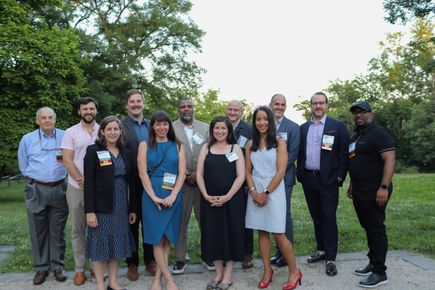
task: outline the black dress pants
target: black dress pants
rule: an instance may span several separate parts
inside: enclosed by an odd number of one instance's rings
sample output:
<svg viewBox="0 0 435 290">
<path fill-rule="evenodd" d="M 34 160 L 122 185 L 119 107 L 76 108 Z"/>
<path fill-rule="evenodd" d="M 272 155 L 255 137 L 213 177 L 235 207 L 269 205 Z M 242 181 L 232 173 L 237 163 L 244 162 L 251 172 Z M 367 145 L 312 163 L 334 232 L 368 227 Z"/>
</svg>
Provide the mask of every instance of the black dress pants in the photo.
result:
<svg viewBox="0 0 435 290">
<path fill-rule="evenodd" d="M 366 232 L 367 240 L 369 251 L 367 255 L 373 268 L 373 272 L 380 275 L 384 275 L 387 268 L 385 265 L 386 256 L 388 248 L 388 240 L 386 232 L 386 227 L 384 223 L 385 217 L 386 204 L 382 206 L 378 205 L 375 200 L 365 200 L 353 195 L 353 201 L 354 207 L 360 223 Z"/>
<path fill-rule="evenodd" d="M 315 175 L 311 173 L 305 173 L 302 184 L 309 211 L 313 221 L 314 225 L 316 242 L 318 251 L 325 251 L 326 257 L 326 261 L 335 261 L 338 247 L 338 230 L 336 218 L 336 212 L 338 204 L 338 185 L 330 188 L 325 187 L 322 182 L 319 174 Z"/>
<path fill-rule="evenodd" d="M 139 257 L 138 253 L 139 249 L 139 231 L 140 225 L 142 225 L 141 230 L 142 238 L 143 236 L 142 211 L 142 196 L 143 192 L 142 191 L 136 192 L 137 196 L 137 213 L 136 220 L 134 224 L 130 224 L 130 227 L 133 237 L 136 248 L 136 251 L 132 253 L 132 256 L 126 259 L 127 266 L 134 265 L 139 266 Z M 144 263 L 147 264 L 155 260 L 153 250 L 153 245 L 148 244 L 144 243 L 143 246 L 143 255 Z M 138 188 L 142 188 L 141 184 Z"/>
</svg>

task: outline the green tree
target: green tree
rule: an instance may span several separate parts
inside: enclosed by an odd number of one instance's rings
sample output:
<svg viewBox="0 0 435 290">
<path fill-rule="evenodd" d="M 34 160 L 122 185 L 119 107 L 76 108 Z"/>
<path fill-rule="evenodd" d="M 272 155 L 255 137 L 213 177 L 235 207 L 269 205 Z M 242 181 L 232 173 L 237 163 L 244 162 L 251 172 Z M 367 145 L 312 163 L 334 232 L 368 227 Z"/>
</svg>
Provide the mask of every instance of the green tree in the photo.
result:
<svg viewBox="0 0 435 290">
<path fill-rule="evenodd" d="M 13 0 L 1 0 L 0 5 L 0 100 L 2 105 L 0 109 L 0 118 L 4 120 L 0 126 L 0 175 L 2 176 L 7 173 L 16 172 L 16 153 L 19 141 L 23 134 L 35 128 L 35 113 L 38 108 L 46 105 L 51 107 L 57 112 L 59 128 L 65 127 L 71 123 L 74 115 L 72 112 L 73 104 L 83 92 L 84 78 L 80 65 L 82 61 L 79 54 L 78 37 L 74 30 L 50 27 L 43 21 L 37 21 L 31 10 L 31 6 L 27 4 L 21 4 Z"/>
<path fill-rule="evenodd" d="M 351 80 L 334 80 L 327 89 L 330 101 L 329 108 L 329 114 L 345 121 L 351 130 L 353 126 L 352 118 L 348 110 L 355 101 L 363 99 L 371 103 L 378 123 L 389 128 L 395 138 L 399 148 L 397 156 L 404 163 L 410 165 L 417 165 L 424 170 L 426 166 L 431 166 L 429 161 L 422 159 L 423 154 L 415 154 L 416 146 L 419 147 L 418 152 L 429 153 L 422 147 L 426 140 L 427 134 L 409 134 L 409 130 L 422 131 L 417 127 L 422 125 L 421 119 L 413 120 L 418 114 L 430 107 L 419 104 L 435 101 L 434 68 L 435 45 L 433 32 L 434 26 L 431 22 L 418 19 L 412 28 L 409 36 L 411 40 L 405 44 L 403 40 L 405 35 L 398 33 L 389 34 L 384 42 L 380 42 L 381 54 L 369 61 L 367 74 L 360 75 Z M 305 116 L 309 116 L 309 106 L 307 100 L 295 106 L 303 111 Z M 432 121 L 428 121 L 427 127 L 431 128 Z M 427 110 L 426 115 L 432 115 Z"/>
<path fill-rule="evenodd" d="M 435 10 L 435 3 L 431 0 L 384 0 L 384 9 L 388 14 L 388 16 L 384 18 L 389 22 L 393 24 L 400 20 L 402 23 L 406 23 L 411 20 L 417 18 L 428 18 L 433 17 Z"/>
<path fill-rule="evenodd" d="M 116 0 L 96 1 L 66 1 L 64 16 L 69 20 L 70 26 L 81 30 L 81 44 L 82 54 L 87 60 L 84 68 L 88 81 L 86 86 L 90 94 L 96 97 L 102 104 L 102 112 L 124 113 L 123 96 L 127 90 L 134 87 L 142 89 L 149 100 L 148 114 L 154 111 L 154 108 L 164 108 L 176 102 L 180 91 L 185 92 L 189 95 L 194 94 L 199 86 L 201 69 L 193 62 L 188 60 L 188 52 L 199 52 L 201 47 L 200 43 L 204 33 L 188 16 L 192 6 L 191 1 L 179 0 L 158 0 L 138 1 L 130 0 L 120 1 Z"/>
</svg>

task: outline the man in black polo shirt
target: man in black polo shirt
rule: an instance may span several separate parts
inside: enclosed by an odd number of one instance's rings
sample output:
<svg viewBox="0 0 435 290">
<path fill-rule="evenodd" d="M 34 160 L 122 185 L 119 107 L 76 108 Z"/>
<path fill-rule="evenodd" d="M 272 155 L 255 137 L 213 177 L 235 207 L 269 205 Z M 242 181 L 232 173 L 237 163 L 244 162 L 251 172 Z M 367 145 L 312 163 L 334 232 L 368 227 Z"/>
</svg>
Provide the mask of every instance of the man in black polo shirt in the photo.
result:
<svg viewBox="0 0 435 290">
<path fill-rule="evenodd" d="M 386 129 L 374 123 L 371 106 L 366 101 L 359 101 L 350 108 L 356 125 L 355 132 L 350 141 L 349 150 L 349 172 L 351 180 L 347 194 L 352 200 L 361 226 L 365 229 L 369 248 L 369 265 L 356 269 L 354 273 L 362 276 L 369 275 L 358 283 L 360 287 L 373 288 L 388 282 L 385 263 L 388 246 L 388 241 L 384 222 L 386 206 L 392 191 L 392 179 L 394 172 L 396 146 L 393 138 Z"/>
</svg>

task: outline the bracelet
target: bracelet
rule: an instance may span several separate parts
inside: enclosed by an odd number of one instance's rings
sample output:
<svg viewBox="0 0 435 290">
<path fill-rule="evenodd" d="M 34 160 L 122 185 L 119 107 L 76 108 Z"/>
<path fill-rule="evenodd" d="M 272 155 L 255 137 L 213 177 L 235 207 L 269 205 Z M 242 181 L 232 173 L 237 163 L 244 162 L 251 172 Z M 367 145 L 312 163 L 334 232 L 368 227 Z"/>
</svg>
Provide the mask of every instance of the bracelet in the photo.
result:
<svg viewBox="0 0 435 290">
<path fill-rule="evenodd" d="M 255 187 L 253 187 L 248 190 L 248 194 L 251 194 L 255 189 Z"/>
</svg>

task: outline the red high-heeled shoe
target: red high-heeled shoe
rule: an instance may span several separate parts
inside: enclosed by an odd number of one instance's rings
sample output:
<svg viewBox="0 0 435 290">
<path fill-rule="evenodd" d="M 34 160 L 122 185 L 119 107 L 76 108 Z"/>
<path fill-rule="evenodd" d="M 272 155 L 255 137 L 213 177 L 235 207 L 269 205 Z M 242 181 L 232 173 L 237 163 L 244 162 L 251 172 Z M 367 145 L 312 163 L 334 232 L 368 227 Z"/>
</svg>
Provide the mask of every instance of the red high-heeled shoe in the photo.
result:
<svg viewBox="0 0 435 290">
<path fill-rule="evenodd" d="M 299 272 L 296 280 L 294 284 L 285 284 L 282 289 L 285 290 L 289 290 L 294 289 L 296 288 L 298 283 L 300 284 L 298 285 L 301 285 L 302 273 L 300 270 L 298 270 Z"/>
<path fill-rule="evenodd" d="M 269 284 L 272 282 L 272 278 L 274 274 L 274 271 L 272 267 L 272 272 L 270 278 L 268 282 L 264 282 L 260 281 L 258 285 L 258 288 L 263 289 L 268 288 Z"/>
</svg>

